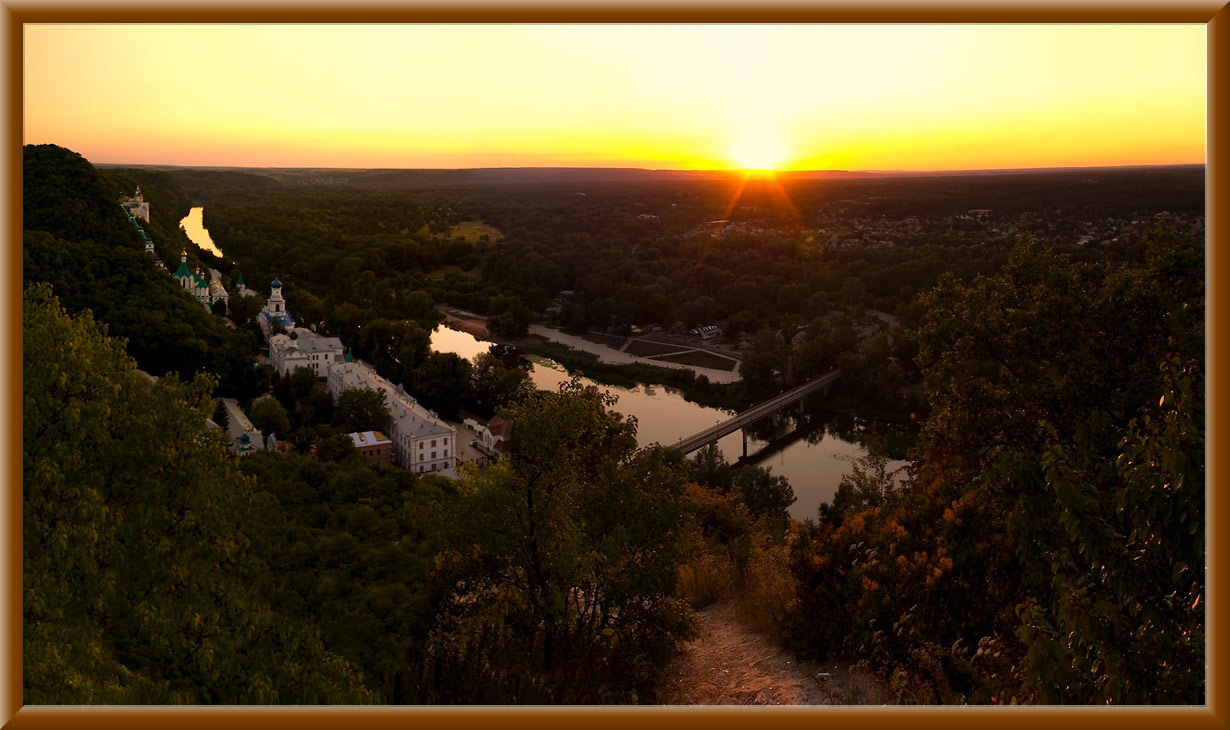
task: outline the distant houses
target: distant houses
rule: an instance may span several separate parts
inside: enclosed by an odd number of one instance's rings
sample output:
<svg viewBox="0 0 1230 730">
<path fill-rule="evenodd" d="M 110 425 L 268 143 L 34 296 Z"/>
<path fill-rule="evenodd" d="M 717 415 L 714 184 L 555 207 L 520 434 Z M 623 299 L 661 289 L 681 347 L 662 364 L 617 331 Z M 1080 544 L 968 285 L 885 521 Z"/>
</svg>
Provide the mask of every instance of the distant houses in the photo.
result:
<svg viewBox="0 0 1230 730">
<path fill-rule="evenodd" d="M 391 384 L 366 363 L 349 361 L 340 338 L 320 336 L 308 329 L 297 327 L 283 297 L 282 284 L 276 277 L 270 284 L 270 294 L 263 309 L 257 316 L 258 325 L 269 345 L 270 363 L 278 375 L 289 376 L 299 367 L 309 368 L 317 377 L 326 379 L 331 394 L 335 400 L 345 389 L 371 388 L 383 393 L 392 418 L 389 436 L 375 430 L 348 434 L 359 453 L 373 463 L 400 466 L 420 474 L 433 473 L 451 477 L 455 475 L 458 448 L 456 429 L 433 412 L 421 405 L 400 386 Z M 265 441 L 233 398 L 220 398 L 220 407 L 225 412 L 231 452 L 241 456 L 267 449 L 286 450 L 272 435 Z M 178 269 L 171 275 L 183 290 L 207 308 L 219 301 L 229 302 L 229 295 L 219 280 L 221 275 L 211 270 L 211 277 L 189 267 L 185 248 Z M 136 219 L 149 220 L 149 206 L 138 187 L 133 197 L 121 197 L 120 203 L 148 253 L 161 265 L 152 240 Z M 240 274 L 237 283 L 237 296 L 255 296 Z"/>
</svg>

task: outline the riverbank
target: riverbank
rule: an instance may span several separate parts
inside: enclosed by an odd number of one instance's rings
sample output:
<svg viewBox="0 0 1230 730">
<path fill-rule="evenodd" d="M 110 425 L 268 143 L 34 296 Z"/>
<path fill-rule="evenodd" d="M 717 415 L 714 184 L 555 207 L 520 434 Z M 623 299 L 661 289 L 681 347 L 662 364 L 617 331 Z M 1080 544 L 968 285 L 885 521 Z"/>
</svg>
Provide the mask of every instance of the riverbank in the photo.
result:
<svg viewBox="0 0 1230 730">
<path fill-rule="evenodd" d="M 468 333 L 475 337 L 489 340 L 493 339 L 487 327 L 484 319 L 477 315 L 460 310 L 440 309 L 444 316 L 444 324 L 460 331 Z"/>
<path fill-rule="evenodd" d="M 559 344 L 595 355 L 602 362 L 608 364 L 637 364 L 670 369 L 691 370 L 697 375 L 704 375 L 711 383 L 730 384 L 739 380 L 739 368 L 741 364 L 737 359 L 732 370 L 726 370 L 673 362 L 657 358 L 643 357 L 551 327 L 540 325 L 531 325 L 530 333 Z M 676 355 L 693 351 L 700 352 L 708 352 L 707 348 L 680 345 Z"/>
<path fill-rule="evenodd" d="M 548 334 L 562 334 L 561 340 L 574 338 L 556 330 L 535 325 L 526 337 L 506 340 L 493 336 L 486 327 L 485 320 L 481 315 L 450 307 L 440 307 L 445 326 L 495 344 L 514 347 L 526 353 L 555 361 L 571 372 L 578 372 L 602 384 L 630 388 L 646 384 L 663 385 L 680 391 L 685 399 L 699 405 L 730 410 L 736 410 L 742 402 L 737 398 L 734 372 L 712 371 L 727 376 L 724 381 L 715 382 L 707 377 L 712 369 L 690 367 L 628 355 L 606 361 L 585 347 L 572 348 L 570 344 L 533 331 L 538 328 L 549 330 Z M 604 346 L 577 337 L 577 341 L 596 348 Z M 617 350 L 607 347 L 607 351 L 621 355 Z"/>
</svg>

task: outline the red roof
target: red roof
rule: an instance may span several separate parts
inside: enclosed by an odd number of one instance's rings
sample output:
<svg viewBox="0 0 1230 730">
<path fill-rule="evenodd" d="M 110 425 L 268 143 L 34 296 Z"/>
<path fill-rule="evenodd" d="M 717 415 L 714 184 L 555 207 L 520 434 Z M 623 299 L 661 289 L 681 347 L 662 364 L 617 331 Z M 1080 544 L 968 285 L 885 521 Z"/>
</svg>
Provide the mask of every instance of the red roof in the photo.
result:
<svg viewBox="0 0 1230 730">
<path fill-rule="evenodd" d="M 510 438 L 513 424 L 510 422 L 498 416 L 491 418 L 486 427 L 493 437 L 499 437 L 505 439 Z"/>
</svg>

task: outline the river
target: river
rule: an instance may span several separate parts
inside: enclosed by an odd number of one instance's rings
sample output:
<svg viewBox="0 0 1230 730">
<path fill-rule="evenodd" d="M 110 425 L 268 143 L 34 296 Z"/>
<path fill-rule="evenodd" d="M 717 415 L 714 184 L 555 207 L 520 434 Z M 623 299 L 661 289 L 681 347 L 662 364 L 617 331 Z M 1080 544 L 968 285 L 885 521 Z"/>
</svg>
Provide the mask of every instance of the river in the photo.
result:
<svg viewBox="0 0 1230 730">
<path fill-rule="evenodd" d="M 856 435 L 867 425 L 851 418 L 801 424 L 797 413 L 756 425 L 755 434 L 747 437 L 747 451 L 755 463 L 789 479 L 797 499 L 789 511 L 796 519 L 815 518 L 820 504 L 831 500 L 842 477 L 851 471 L 852 462 L 866 453 Z M 618 398 L 613 410 L 637 418 L 639 443 L 643 446 L 655 443 L 670 444 L 730 417 L 732 413 L 716 408 L 701 406 L 685 400 L 679 391 L 659 385 L 644 385 L 628 388 L 603 384 L 582 378 L 582 383 L 596 385 Z M 431 347 L 439 352 L 452 352 L 469 359 L 489 350 L 492 344 L 460 331 L 441 326 L 432 332 Z M 530 355 L 530 375 L 537 388 L 552 391 L 571 378 L 561 364 Z M 718 445 L 729 462 L 743 455 L 743 437 L 739 431 L 720 439 Z M 889 468 L 900 466 L 906 462 L 893 461 Z"/>
<path fill-rule="evenodd" d="M 820 504 L 831 500 L 842 477 L 851 471 L 852 462 L 867 453 L 857 437 L 868 425 L 850 417 L 819 420 L 800 415 L 794 411 L 754 425 L 747 438 L 746 448 L 752 462 L 788 479 L 797 497 L 789 512 L 797 519 L 815 518 Z M 671 444 L 728 418 L 734 413 L 689 402 L 677 390 L 657 385 L 644 385 L 634 388 L 607 385 L 583 378 L 582 383 L 596 385 L 618 398 L 614 410 L 637 418 L 639 443 L 643 446 L 653 443 Z M 436 351 L 455 353 L 470 360 L 489 349 L 493 343 L 480 340 L 467 333 L 441 326 L 432 333 L 431 344 Z M 529 355 L 531 378 L 537 388 L 552 391 L 571 378 L 563 366 L 550 360 Z M 223 255 L 202 224 L 203 207 L 194 207 L 180 223 L 188 237 L 201 248 Z M 734 461 L 745 453 L 742 432 L 735 432 L 719 440 L 718 446 L 728 461 Z M 892 461 L 889 468 L 901 467 L 906 462 Z"/>
<path fill-rule="evenodd" d="M 203 207 L 191 207 L 189 214 L 180 221 L 180 225 L 191 241 L 201 248 L 211 252 L 221 257 L 223 255 L 210 236 L 208 231 L 203 225 Z"/>
</svg>

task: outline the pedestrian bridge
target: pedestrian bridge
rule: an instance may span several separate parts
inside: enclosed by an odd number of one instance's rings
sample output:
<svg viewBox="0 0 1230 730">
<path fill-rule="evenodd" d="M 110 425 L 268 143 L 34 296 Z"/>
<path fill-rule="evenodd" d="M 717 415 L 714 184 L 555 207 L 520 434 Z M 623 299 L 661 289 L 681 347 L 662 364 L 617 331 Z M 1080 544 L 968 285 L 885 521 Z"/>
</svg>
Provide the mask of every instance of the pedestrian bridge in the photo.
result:
<svg viewBox="0 0 1230 730">
<path fill-rule="evenodd" d="M 789 406 L 816 392 L 827 389 L 840 375 L 840 370 L 834 370 L 751 408 L 731 418 L 684 439 L 669 447 L 683 455 L 687 455 L 777 411 Z"/>
</svg>

